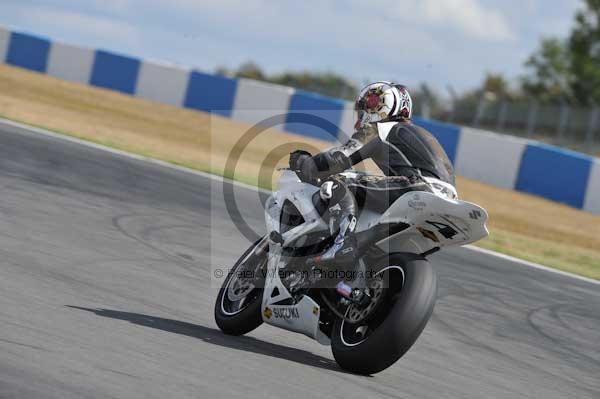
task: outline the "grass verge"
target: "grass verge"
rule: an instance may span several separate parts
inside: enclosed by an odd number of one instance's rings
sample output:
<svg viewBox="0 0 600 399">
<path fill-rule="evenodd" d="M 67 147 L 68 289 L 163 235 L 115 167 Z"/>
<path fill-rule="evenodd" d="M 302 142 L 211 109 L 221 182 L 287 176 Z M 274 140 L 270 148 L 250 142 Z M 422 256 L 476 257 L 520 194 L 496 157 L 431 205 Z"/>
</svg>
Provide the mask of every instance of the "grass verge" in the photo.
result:
<svg viewBox="0 0 600 399">
<path fill-rule="evenodd" d="M 275 176 L 263 173 L 277 165 L 284 165 L 290 149 L 301 146 L 310 150 L 321 149 L 331 144 L 270 129 L 250 142 L 241 156 L 235 171 L 226 167 L 228 158 L 236 142 L 243 138 L 249 126 L 225 118 L 147 101 L 105 90 L 63 81 L 47 76 L 0 64 L 0 115 L 10 119 L 141 155 L 220 175 L 226 175 L 250 184 L 269 187 Z M 499 188 L 471 180 L 458 177 L 457 184 L 459 194 L 464 199 L 481 205 L 489 211 L 490 236 L 476 245 L 503 253 L 600 280 L 600 215 L 595 215 L 533 196 Z"/>
</svg>

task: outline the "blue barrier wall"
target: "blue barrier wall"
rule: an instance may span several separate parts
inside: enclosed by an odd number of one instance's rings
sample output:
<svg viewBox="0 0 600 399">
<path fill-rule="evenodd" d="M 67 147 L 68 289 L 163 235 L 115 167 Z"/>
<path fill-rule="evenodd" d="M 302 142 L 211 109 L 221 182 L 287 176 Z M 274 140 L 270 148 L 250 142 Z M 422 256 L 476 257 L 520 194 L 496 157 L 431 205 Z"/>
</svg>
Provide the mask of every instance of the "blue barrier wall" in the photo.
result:
<svg viewBox="0 0 600 399">
<path fill-rule="evenodd" d="M 90 81 L 91 85 L 97 86 L 118 91 L 129 94 L 134 94 L 136 86 L 140 65 L 140 60 L 125 56 L 115 54 L 101 50 L 96 51 Z"/>
<path fill-rule="evenodd" d="M 204 73 L 197 71 L 193 71 L 190 76 L 184 103 L 185 107 L 191 108 L 203 111 L 216 113 L 227 117 L 231 116 L 237 87 L 237 81 L 229 78 Z"/>
<path fill-rule="evenodd" d="M 265 119 L 271 115 L 286 115 L 284 130 L 309 137 L 335 142 L 343 124 L 347 131 L 352 125 L 352 105 L 345 101 L 303 91 L 225 77 L 202 72 L 166 66 L 101 50 L 95 51 L 68 46 L 24 33 L 0 30 L 0 62 L 59 77 L 68 76 L 73 80 L 125 93 L 237 119 L 256 122 L 256 114 Z M 487 133 L 433 120 L 414 118 L 415 123 L 429 130 L 438 139 L 459 172 L 488 183 L 537 195 L 576 207 L 600 213 L 600 160 L 581 154 L 540 143 Z M 58 60 L 66 54 L 70 60 Z"/>
<path fill-rule="evenodd" d="M 583 207 L 589 177 L 592 165 L 593 158 L 584 155 L 541 143 L 529 143 L 525 149 L 521 162 L 516 186 L 517 190 L 538 195 L 579 208 Z"/>
<path fill-rule="evenodd" d="M 6 57 L 6 63 L 39 72 L 46 72 L 49 52 L 50 48 L 50 41 L 37 37 L 26 34 L 16 32 L 12 32 Z"/>
<path fill-rule="evenodd" d="M 340 100 L 330 98 L 313 93 L 297 90 L 292 96 L 290 102 L 284 130 L 294 133 L 328 141 L 336 141 L 344 107 L 344 102 Z"/>
</svg>

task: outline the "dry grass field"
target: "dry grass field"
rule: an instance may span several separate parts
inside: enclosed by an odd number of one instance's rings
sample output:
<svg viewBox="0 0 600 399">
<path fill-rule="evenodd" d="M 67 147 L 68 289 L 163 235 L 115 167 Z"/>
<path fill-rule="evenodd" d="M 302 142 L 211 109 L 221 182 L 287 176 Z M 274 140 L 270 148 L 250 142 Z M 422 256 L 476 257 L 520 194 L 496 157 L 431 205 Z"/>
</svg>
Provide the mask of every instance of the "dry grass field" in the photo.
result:
<svg viewBox="0 0 600 399">
<path fill-rule="evenodd" d="M 226 161 L 234 145 L 248 129 L 248 125 L 203 113 L 155 103 L 100 89 L 62 81 L 46 76 L 0 64 L 0 116 L 124 150 L 209 172 L 230 176 L 248 183 L 268 186 L 272 176 L 258 179 L 261 165 L 285 165 L 287 152 L 301 142 L 305 148 L 323 148 L 330 144 L 270 129 L 251 142 L 243 153 L 235 171 L 225 170 Z M 600 217 L 529 195 L 502 189 L 459 177 L 457 187 L 462 198 L 480 204 L 489 211 L 491 236 L 480 242 L 480 246 L 600 280 Z M 279 150 L 267 156 L 274 147 Z"/>
</svg>

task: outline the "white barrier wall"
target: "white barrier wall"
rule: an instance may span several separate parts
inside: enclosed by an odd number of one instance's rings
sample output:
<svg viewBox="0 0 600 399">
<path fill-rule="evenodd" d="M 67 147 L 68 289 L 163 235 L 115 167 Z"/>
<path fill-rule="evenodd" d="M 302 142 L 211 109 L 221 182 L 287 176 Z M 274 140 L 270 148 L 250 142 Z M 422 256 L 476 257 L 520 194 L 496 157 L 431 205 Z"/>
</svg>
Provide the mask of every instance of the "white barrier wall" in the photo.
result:
<svg viewBox="0 0 600 399">
<path fill-rule="evenodd" d="M 92 70 L 92 66 L 94 61 L 94 51 L 90 49 L 68 45 L 63 43 L 53 42 L 50 48 L 47 73 L 52 76 L 69 81 L 85 84 L 89 82 Z"/>
<path fill-rule="evenodd" d="M 585 201 L 583 209 L 590 212 L 600 214 L 600 159 L 596 158 L 593 163 L 591 169 L 587 188 Z"/>
<path fill-rule="evenodd" d="M 236 120 L 255 124 L 275 115 L 283 115 L 287 112 L 291 97 L 294 93 L 294 89 L 287 87 L 245 79 L 239 79 L 237 85 L 231 118 Z"/>
<path fill-rule="evenodd" d="M 4 28 L 0 27 L 0 62 L 4 62 L 7 53 L 10 39 L 10 32 Z"/>
<path fill-rule="evenodd" d="M 469 128 L 462 128 L 456 155 L 455 166 L 457 174 L 470 178 L 482 181 L 497 186 L 510 189 L 514 188 L 517 180 L 522 156 L 528 141 L 513 137 Z"/>
<path fill-rule="evenodd" d="M 189 70 L 184 69 L 173 66 L 169 66 L 145 61 L 141 64 L 135 92 L 135 96 L 159 102 L 176 106 L 183 106 L 189 79 Z"/>
</svg>

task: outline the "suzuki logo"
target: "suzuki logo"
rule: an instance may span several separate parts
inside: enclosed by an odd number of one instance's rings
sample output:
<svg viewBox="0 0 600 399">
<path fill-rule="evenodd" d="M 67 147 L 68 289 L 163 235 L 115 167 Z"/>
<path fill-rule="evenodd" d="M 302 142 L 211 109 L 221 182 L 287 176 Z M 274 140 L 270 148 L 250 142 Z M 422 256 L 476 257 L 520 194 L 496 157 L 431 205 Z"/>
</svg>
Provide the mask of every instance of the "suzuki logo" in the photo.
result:
<svg viewBox="0 0 600 399">
<path fill-rule="evenodd" d="M 292 318 L 297 319 L 300 317 L 299 312 L 297 308 L 275 308 L 273 311 L 273 317 L 279 319 L 285 319 L 287 320 Z"/>
</svg>

